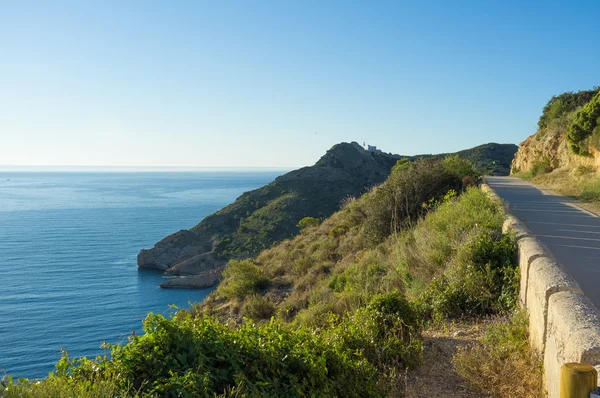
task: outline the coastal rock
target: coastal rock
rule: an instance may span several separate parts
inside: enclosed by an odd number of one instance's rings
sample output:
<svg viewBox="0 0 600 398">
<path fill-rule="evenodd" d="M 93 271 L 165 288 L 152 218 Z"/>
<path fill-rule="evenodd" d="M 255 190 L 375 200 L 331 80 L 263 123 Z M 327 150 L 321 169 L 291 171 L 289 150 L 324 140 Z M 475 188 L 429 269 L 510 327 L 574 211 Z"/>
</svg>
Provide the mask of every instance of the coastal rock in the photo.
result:
<svg viewBox="0 0 600 398">
<path fill-rule="evenodd" d="M 182 276 L 173 277 L 160 284 L 160 288 L 184 288 L 193 289 L 208 288 L 213 286 L 222 280 L 222 272 L 225 267 L 220 267 L 220 268 L 206 272 L 199 273 L 198 275 Z"/>
<path fill-rule="evenodd" d="M 195 275 L 221 267 L 225 265 L 226 261 L 216 258 L 211 251 L 197 255 L 176 264 L 167 269 L 166 272 L 169 274 L 182 276 L 187 275 Z"/>
<path fill-rule="evenodd" d="M 148 250 L 142 249 L 138 255 L 137 259 L 138 267 L 143 268 L 164 271 L 179 262 L 210 250 L 210 244 L 207 242 L 201 242 L 197 235 L 187 230 L 182 230 L 164 238 L 156 244 L 153 248 Z"/>
</svg>

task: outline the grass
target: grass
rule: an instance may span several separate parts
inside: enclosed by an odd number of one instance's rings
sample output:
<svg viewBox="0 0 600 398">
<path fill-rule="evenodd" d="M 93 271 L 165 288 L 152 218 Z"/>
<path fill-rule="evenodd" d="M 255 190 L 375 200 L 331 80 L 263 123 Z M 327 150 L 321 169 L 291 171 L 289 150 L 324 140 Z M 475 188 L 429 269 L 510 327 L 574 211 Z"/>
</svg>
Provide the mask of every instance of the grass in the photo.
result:
<svg viewBox="0 0 600 398">
<path fill-rule="evenodd" d="M 498 319 L 488 326 L 482 339 L 477 343 L 460 349 L 453 359 L 453 363 L 457 371 L 469 384 L 477 389 L 484 395 L 494 391 L 494 396 L 522 398 L 537 398 L 543 396 L 541 359 L 534 354 L 528 343 L 528 323 L 527 316 L 522 312 L 515 312 L 509 316 Z"/>
<path fill-rule="evenodd" d="M 591 181 L 584 184 L 581 192 L 577 198 L 587 201 L 596 201 L 600 200 L 600 179 L 596 179 Z"/>
</svg>

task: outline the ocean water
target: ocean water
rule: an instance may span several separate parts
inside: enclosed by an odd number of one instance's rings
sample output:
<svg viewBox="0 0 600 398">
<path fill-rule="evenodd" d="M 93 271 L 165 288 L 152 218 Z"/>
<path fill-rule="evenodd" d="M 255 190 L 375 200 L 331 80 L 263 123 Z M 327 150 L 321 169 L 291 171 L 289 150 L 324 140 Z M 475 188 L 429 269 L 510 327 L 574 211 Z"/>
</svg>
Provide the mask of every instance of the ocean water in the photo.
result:
<svg viewBox="0 0 600 398">
<path fill-rule="evenodd" d="M 150 172 L 143 173 L 119 172 L 0 172 L 0 378 L 3 374 L 32 378 L 45 377 L 60 357 L 60 349 L 65 348 L 72 357 L 103 355 L 102 342 L 126 342 L 131 332 L 141 333 L 141 322 L 148 312 L 169 314 L 171 304 L 182 307 L 202 300 L 211 290 L 170 290 L 157 287 L 165 276 L 151 271 L 137 271 L 136 256 L 141 248 L 148 248 L 168 234 L 194 225 L 204 217 L 228 204 L 242 193 L 268 183 L 281 173 L 276 171 L 220 172 Z"/>
</svg>

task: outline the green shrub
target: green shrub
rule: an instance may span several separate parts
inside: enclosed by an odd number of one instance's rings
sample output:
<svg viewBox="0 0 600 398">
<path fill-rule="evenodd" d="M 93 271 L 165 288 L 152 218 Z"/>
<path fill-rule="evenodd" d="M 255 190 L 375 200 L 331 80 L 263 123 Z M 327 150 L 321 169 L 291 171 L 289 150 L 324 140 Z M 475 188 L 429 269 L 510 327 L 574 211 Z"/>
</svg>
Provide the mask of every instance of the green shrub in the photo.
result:
<svg viewBox="0 0 600 398">
<path fill-rule="evenodd" d="M 542 129 L 548 126 L 553 121 L 559 119 L 583 106 L 587 103 L 600 91 L 597 87 L 591 90 L 581 91 L 576 93 L 570 92 L 565 93 L 558 96 L 553 96 L 551 100 L 545 105 L 541 116 L 538 122 L 538 127 Z"/>
<path fill-rule="evenodd" d="M 391 368 L 414 368 L 418 363 L 421 357 L 423 346 L 419 338 L 421 325 L 418 313 L 413 305 L 407 301 L 402 293 L 396 291 L 391 293 L 376 295 L 367 306 L 358 310 L 349 318 L 332 329 L 330 336 L 349 352 L 359 352 L 382 371 Z"/>
<path fill-rule="evenodd" d="M 259 292 L 269 286 L 270 280 L 263 270 L 249 260 L 245 260 L 241 261 L 231 260 L 229 264 L 225 269 L 223 273 L 225 280 L 219 286 L 218 291 L 224 298 L 235 298 L 242 299 L 249 295 Z"/>
<path fill-rule="evenodd" d="M 258 321 L 270 319 L 275 313 L 275 308 L 273 304 L 267 300 L 264 296 L 258 295 L 253 295 L 245 299 L 244 304 L 242 308 L 242 313 L 247 317 L 255 321 Z"/>
<path fill-rule="evenodd" d="M 409 158 L 403 158 L 399 160 L 398 160 L 396 164 L 392 169 L 392 173 L 398 173 L 407 170 L 410 164 L 410 162 Z"/>
<path fill-rule="evenodd" d="M 516 303 L 518 284 L 518 269 L 516 265 L 516 247 L 511 237 L 507 235 L 490 234 L 489 232 L 480 232 L 460 247 L 454 261 L 441 278 L 429 285 L 426 290 L 419 299 L 423 313 L 429 319 L 441 319 L 479 316 L 505 313 L 513 309 Z"/>
<path fill-rule="evenodd" d="M 531 167 L 530 172 L 531 176 L 533 177 L 551 172 L 553 169 L 549 158 L 545 157 L 541 159 L 534 162 Z"/>
<path fill-rule="evenodd" d="M 600 123 L 600 92 L 598 92 L 588 103 L 584 105 L 582 109 L 578 111 L 571 125 L 568 130 L 566 137 L 572 151 L 576 154 L 582 155 L 587 154 L 587 150 L 582 142 L 593 133 L 596 128 Z"/>
<path fill-rule="evenodd" d="M 328 287 L 335 292 L 340 292 L 344 291 L 347 281 L 348 277 L 343 273 L 342 274 L 336 275 L 331 278 L 328 284 Z"/>
<path fill-rule="evenodd" d="M 357 397 L 382 395 L 377 386 L 375 369 L 359 355 L 350 354 L 308 329 L 299 326 L 292 330 L 273 322 L 259 326 L 248 324 L 236 329 L 225 326 L 210 318 L 204 317 L 180 316 L 178 320 L 167 319 L 160 315 L 150 314 L 144 322 L 145 335 L 136 337 L 128 344 L 123 346 L 111 346 L 111 359 L 105 358 L 76 364 L 58 377 L 83 385 L 91 383 L 91 375 L 106 377 L 117 375 L 114 380 L 120 391 L 134 391 L 143 396 L 177 397 L 211 397 L 218 395 L 258 396 L 265 397 L 294 396 L 340 396 Z"/>
<path fill-rule="evenodd" d="M 485 334 L 480 343 L 459 349 L 453 360 L 457 373 L 484 395 L 492 391 L 498 396 L 536 398 L 544 395 L 542 385 L 542 365 L 539 357 L 534 354 L 529 346 L 528 335 L 528 317 L 522 312 L 517 312 L 512 314 L 506 319 L 496 321 L 486 328 Z"/>
<path fill-rule="evenodd" d="M 135 392 L 126 387 L 120 387 L 118 382 L 115 376 L 102 375 L 96 372 L 87 372 L 86 376 L 71 377 L 63 373 L 57 373 L 43 380 L 31 380 L 20 378 L 16 380 L 9 376 L 4 379 L 0 379 L 0 396 L 4 398 L 43 398 L 52 397 L 103 398 L 107 397 L 122 398 L 135 396 Z M 65 365 L 71 368 L 77 364 L 82 363 L 89 368 L 88 360 L 75 360 L 67 357 L 65 352 L 63 352 L 63 357 L 56 366 L 59 367 Z"/>
<path fill-rule="evenodd" d="M 504 216 L 499 204 L 491 200 L 487 195 L 476 188 L 470 188 L 458 197 L 444 202 L 417 224 L 415 228 L 404 233 L 398 239 L 399 248 L 397 263 L 403 265 L 406 278 L 411 290 L 418 296 L 421 292 L 413 289 L 429 282 L 432 278 L 442 273 L 458 250 L 461 250 L 464 242 L 476 228 L 498 234 L 501 230 Z"/>
<path fill-rule="evenodd" d="M 304 217 L 298 222 L 297 227 L 302 230 L 309 228 L 318 226 L 320 224 L 320 220 L 316 218 L 312 217 Z"/>
<path fill-rule="evenodd" d="M 581 194 L 579 195 L 579 199 L 589 201 L 600 200 L 600 179 L 595 179 L 585 185 Z"/>
<path fill-rule="evenodd" d="M 422 203 L 440 200 L 450 190 L 460 191 L 462 183 L 455 170 L 451 171 L 440 159 L 420 159 L 410 164 L 404 172 L 392 174 L 384 184 L 370 194 L 365 204 L 365 212 L 367 216 L 365 220 L 364 229 L 369 241 L 373 243 L 379 243 L 388 236 L 408 227 L 428 210 Z"/>
<path fill-rule="evenodd" d="M 474 170 L 473 165 L 470 161 L 461 158 L 457 155 L 452 156 L 448 156 L 443 160 L 443 164 L 446 169 L 458 179 L 462 181 L 463 178 L 468 177 L 472 178 L 477 175 Z"/>
</svg>

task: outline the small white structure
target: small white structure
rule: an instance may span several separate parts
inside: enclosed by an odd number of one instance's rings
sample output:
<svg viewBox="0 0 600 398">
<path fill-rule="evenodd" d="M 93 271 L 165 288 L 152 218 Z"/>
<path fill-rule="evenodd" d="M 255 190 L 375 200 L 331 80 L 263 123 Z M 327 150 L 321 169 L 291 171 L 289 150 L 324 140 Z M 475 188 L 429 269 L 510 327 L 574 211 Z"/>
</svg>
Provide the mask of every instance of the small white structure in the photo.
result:
<svg viewBox="0 0 600 398">
<path fill-rule="evenodd" d="M 377 150 L 376 146 L 367 145 L 364 141 L 363 143 L 363 149 L 367 151 L 371 151 L 372 152 L 377 151 Z"/>
</svg>

